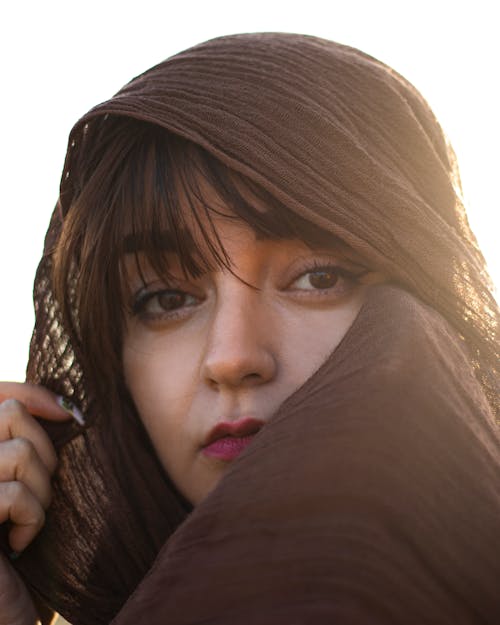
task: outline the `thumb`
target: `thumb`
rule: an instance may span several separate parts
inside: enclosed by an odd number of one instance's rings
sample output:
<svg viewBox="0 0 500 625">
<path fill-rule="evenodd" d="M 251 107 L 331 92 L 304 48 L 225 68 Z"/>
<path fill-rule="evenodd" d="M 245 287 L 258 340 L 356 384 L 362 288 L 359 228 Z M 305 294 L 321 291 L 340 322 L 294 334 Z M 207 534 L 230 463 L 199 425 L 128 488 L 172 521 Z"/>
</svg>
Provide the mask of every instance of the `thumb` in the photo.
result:
<svg viewBox="0 0 500 625">
<path fill-rule="evenodd" d="M 9 382 L 0 382 L 0 402 L 9 399 L 14 399 L 24 404 L 29 413 L 35 416 L 54 421 L 63 421 L 73 417 L 79 422 L 83 422 L 83 418 L 79 410 L 68 402 L 41 386 L 29 383 Z"/>
</svg>

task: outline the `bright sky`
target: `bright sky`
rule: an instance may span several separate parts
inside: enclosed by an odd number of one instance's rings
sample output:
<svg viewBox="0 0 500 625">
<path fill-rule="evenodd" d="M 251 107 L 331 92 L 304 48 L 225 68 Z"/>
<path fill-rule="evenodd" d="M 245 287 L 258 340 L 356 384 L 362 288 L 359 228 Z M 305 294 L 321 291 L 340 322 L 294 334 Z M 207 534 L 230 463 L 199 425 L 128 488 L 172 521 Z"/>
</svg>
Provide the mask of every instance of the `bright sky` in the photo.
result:
<svg viewBox="0 0 500 625">
<path fill-rule="evenodd" d="M 495 0 L 441 0 L 413 2 L 381 0 L 309 0 L 300 3 L 290 0 L 242 2 L 217 0 L 163 1 L 93 0 L 74 2 L 52 0 L 24 2 L 4 2 L 0 14 L 0 48 L 2 87 L 0 126 L 1 207 L 0 258 L 3 297 L 0 309 L 0 379 L 23 379 L 33 319 L 31 299 L 32 282 L 52 208 L 56 199 L 68 134 L 74 122 L 92 106 L 110 96 L 132 77 L 176 52 L 210 38 L 228 33 L 262 31 L 288 31 L 317 35 L 358 47 L 389 64 L 417 86 L 433 107 L 458 154 L 469 210 L 469 217 L 496 283 L 500 284 L 498 164 L 498 146 L 500 142 L 499 83 L 500 42 Z"/>
</svg>

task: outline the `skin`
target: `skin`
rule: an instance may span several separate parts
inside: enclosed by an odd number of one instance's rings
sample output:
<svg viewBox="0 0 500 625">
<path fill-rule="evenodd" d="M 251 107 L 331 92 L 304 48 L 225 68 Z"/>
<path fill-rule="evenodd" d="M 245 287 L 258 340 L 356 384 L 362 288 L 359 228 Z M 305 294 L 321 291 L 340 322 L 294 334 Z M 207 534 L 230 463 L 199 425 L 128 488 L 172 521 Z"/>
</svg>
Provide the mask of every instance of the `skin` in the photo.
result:
<svg viewBox="0 0 500 625">
<path fill-rule="evenodd" d="M 251 417 L 267 422 L 283 401 L 312 375 L 341 341 L 358 313 L 374 274 L 365 275 L 359 282 L 338 276 L 332 266 L 339 266 L 358 273 L 363 269 L 335 250 L 312 250 L 298 240 L 276 241 L 256 238 L 254 231 L 243 222 L 220 217 L 215 221 L 218 234 L 231 260 L 232 272 L 224 268 L 213 271 L 195 280 L 185 279 L 175 258 L 170 259 L 174 279 L 167 285 L 142 262 L 140 272 L 132 255 L 124 262 L 134 305 L 128 316 L 124 338 L 123 359 L 126 380 L 137 408 L 163 465 L 183 495 L 196 506 L 215 487 L 227 469 L 228 462 L 205 455 L 203 447 L 210 432 L 217 423 Z"/>
</svg>

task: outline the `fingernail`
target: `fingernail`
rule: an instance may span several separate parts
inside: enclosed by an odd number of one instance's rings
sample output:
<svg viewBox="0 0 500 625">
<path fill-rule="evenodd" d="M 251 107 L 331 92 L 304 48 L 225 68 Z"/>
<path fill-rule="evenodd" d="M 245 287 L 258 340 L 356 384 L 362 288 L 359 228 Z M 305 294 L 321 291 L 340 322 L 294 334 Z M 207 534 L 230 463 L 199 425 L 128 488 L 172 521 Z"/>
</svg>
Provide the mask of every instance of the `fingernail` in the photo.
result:
<svg viewBox="0 0 500 625">
<path fill-rule="evenodd" d="M 85 420 L 84 416 L 81 411 L 77 408 L 75 404 L 63 396 L 58 395 L 56 400 L 59 406 L 60 406 L 72 416 L 77 423 L 81 426 L 85 426 Z"/>
<path fill-rule="evenodd" d="M 12 551 L 8 556 L 10 561 L 14 561 L 18 559 L 20 557 L 21 553 L 21 552 Z"/>
</svg>

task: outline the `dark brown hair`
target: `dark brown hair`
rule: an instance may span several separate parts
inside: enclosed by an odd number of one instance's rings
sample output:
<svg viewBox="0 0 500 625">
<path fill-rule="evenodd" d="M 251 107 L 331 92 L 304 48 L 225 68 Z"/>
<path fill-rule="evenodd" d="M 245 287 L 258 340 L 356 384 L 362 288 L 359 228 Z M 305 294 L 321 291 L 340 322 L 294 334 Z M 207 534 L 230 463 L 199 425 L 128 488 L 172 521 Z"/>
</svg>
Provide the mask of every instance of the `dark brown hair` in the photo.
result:
<svg viewBox="0 0 500 625">
<path fill-rule="evenodd" d="M 121 375 L 121 339 L 125 312 L 130 306 L 130 298 L 121 263 L 124 254 L 134 253 L 139 272 L 146 262 L 160 277 L 169 278 L 168 251 L 177 256 L 186 275 L 194 277 L 217 266 L 224 266 L 231 270 L 230 261 L 217 234 L 212 218 L 222 210 L 227 218 L 244 220 L 260 237 L 299 239 L 312 246 L 343 246 L 337 237 L 295 214 L 269 193 L 244 176 L 230 169 L 201 147 L 153 124 L 120 117 L 108 117 L 88 150 L 85 165 L 79 169 L 78 192 L 65 218 L 54 256 L 54 288 L 57 300 L 62 304 L 65 321 L 79 344 L 86 371 L 92 372 L 92 385 L 100 396 L 109 397 L 110 389 L 124 390 L 118 383 Z M 222 201 L 216 204 L 207 187 Z M 204 241 L 203 250 L 194 240 Z"/>
</svg>

